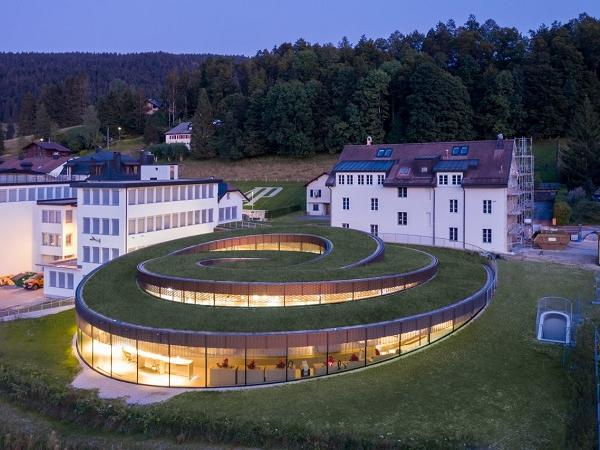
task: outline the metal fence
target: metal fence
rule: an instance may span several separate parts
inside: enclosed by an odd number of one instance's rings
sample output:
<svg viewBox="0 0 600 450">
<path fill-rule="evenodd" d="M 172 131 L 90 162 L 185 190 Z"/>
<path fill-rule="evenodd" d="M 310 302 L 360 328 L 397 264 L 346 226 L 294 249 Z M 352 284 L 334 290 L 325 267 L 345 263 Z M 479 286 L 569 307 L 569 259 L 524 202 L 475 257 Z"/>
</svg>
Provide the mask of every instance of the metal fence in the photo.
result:
<svg viewBox="0 0 600 450">
<path fill-rule="evenodd" d="M 68 306 L 72 306 L 75 304 L 75 300 L 74 296 L 69 298 L 51 300 L 33 305 L 17 307 L 13 307 L 0 310 L 0 320 L 4 321 L 16 319 L 26 314 L 56 308 Z"/>
<path fill-rule="evenodd" d="M 417 245 L 442 247 L 460 250 L 465 250 L 477 252 L 484 254 L 490 254 L 491 252 L 476 245 L 462 241 L 430 236 L 414 235 L 398 233 L 378 233 L 378 235 L 384 242 L 405 244 L 410 245 Z"/>
</svg>

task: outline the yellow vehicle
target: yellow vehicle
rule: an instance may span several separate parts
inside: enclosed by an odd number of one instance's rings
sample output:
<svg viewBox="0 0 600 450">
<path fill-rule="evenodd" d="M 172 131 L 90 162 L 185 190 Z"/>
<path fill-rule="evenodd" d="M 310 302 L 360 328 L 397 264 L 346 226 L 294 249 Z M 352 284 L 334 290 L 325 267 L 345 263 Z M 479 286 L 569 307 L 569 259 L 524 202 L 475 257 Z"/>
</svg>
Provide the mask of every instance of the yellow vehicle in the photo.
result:
<svg viewBox="0 0 600 450">
<path fill-rule="evenodd" d="M 29 278 L 23 283 L 23 287 L 26 289 L 32 290 L 36 290 L 40 288 L 43 288 L 44 284 L 44 280 L 43 273 L 38 273 Z"/>
<path fill-rule="evenodd" d="M 0 286 L 14 286 L 15 284 L 13 280 L 12 281 L 13 274 L 8 274 L 10 275 L 0 275 Z"/>
</svg>

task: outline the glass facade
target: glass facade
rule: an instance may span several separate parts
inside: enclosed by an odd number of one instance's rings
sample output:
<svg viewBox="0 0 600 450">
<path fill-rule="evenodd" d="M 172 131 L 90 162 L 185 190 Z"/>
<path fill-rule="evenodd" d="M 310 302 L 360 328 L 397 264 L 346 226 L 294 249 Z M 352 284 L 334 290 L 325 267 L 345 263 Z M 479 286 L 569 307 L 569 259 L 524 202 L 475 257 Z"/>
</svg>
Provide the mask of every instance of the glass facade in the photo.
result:
<svg viewBox="0 0 600 450">
<path fill-rule="evenodd" d="M 337 373 L 371 365 L 406 354 L 439 340 L 462 326 L 480 312 L 491 299 L 495 286 L 495 271 L 488 266 L 488 281 L 482 289 L 470 297 L 452 305 L 420 315 L 382 323 L 333 329 L 268 333 L 209 333 L 173 330 L 157 330 L 107 319 L 88 309 L 78 291 L 76 305 L 78 329 L 77 336 L 77 348 L 83 360 L 98 372 L 116 379 L 147 385 L 208 388 L 278 383 Z"/>
<path fill-rule="evenodd" d="M 301 306 L 337 303 L 372 298 L 404 290 L 416 286 L 429 280 L 437 273 L 438 263 L 436 258 L 430 255 L 431 263 L 423 268 L 408 273 L 358 279 L 305 282 L 284 282 L 278 283 L 256 282 L 213 281 L 172 277 L 148 271 L 142 263 L 137 270 L 137 280 L 140 288 L 152 295 L 165 300 L 209 306 L 244 307 L 276 307 Z M 186 254 L 238 250 L 267 250 L 308 252 L 323 255 L 329 254 L 332 247 L 330 242 L 318 236 L 295 234 L 267 234 L 236 237 L 208 242 L 181 250 L 174 254 Z M 377 259 L 382 254 L 376 252 L 358 263 L 365 264 Z M 217 260 L 206 260 L 199 262 L 204 265 L 218 264 Z M 225 258 L 229 261 L 235 258 Z"/>
</svg>

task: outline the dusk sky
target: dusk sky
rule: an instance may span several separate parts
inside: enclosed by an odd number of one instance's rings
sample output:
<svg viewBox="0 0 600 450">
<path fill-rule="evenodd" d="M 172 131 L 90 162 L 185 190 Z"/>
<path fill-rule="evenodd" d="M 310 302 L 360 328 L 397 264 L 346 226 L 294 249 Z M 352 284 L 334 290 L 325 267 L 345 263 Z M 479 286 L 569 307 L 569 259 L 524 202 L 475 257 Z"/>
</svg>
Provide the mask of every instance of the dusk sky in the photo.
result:
<svg viewBox="0 0 600 450">
<path fill-rule="evenodd" d="M 176 53 L 208 53 L 253 55 L 260 49 L 270 49 L 283 42 L 294 42 L 300 37 L 312 43 L 337 43 L 346 35 L 354 44 L 363 33 L 371 38 L 388 37 L 395 29 L 405 33 L 415 30 L 426 31 L 438 22 L 454 18 L 457 24 L 464 23 L 469 14 L 474 14 L 481 23 L 490 17 L 503 26 L 515 26 L 524 33 L 544 23 L 550 24 L 555 20 L 565 22 L 583 12 L 600 18 L 600 0 L 506 0 L 500 1 L 453 0 L 388 1 L 374 0 L 306 0 L 302 1 L 264 0 L 203 1 L 193 0 L 12 0 L 3 3 L 0 30 L 0 51 L 18 52 L 23 51 L 56 52 L 68 51 L 119 52 L 165 51 Z"/>
</svg>

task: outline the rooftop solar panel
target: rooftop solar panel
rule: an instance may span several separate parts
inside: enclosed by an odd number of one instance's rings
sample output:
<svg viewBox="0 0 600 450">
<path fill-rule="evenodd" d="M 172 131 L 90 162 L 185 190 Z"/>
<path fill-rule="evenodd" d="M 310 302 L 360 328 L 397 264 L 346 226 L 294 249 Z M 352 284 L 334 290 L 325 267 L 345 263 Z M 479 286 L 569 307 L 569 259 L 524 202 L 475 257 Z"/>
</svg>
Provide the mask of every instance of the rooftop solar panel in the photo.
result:
<svg viewBox="0 0 600 450">
<path fill-rule="evenodd" d="M 341 172 L 385 172 L 389 170 L 393 165 L 395 161 L 343 161 L 334 166 L 334 171 Z"/>
</svg>

